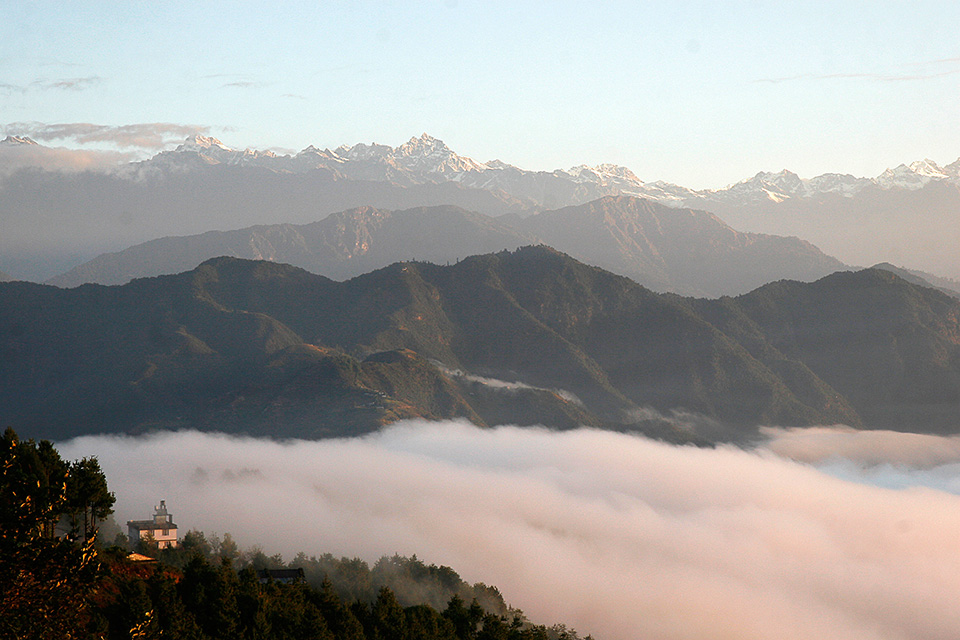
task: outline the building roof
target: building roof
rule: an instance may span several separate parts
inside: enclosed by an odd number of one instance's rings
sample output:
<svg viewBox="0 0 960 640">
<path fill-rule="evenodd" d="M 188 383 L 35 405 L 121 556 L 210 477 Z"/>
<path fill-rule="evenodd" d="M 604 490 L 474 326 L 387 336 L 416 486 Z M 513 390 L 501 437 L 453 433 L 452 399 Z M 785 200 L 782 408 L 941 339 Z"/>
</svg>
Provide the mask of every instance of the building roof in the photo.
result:
<svg viewBox="0 0 960 640">
<path fill-rule="evenodd" d="M 296 568 L 292 569 L 261 569 L 256 571 L 260 582 L 266 582 L 270 580 L 287 583 L 292 582 L 296 582 L 304 580 L 304 572 L 302 568 Z"/>
<path fill-rule="evenodd" d="M 149 529 L 153 530 L 158 529 L 176 529 L 178 528 L 176 524 L 172 522 L 165 522 L 157 523 L 155 520 L 152 519 L 146 520 L 128 521 L 126 526 L 140 530 L 144 530 Z"/>
<path fill-rule="evenodd" d="M 157 560 L 148 556 L 142 554 L 136 553 L 131 553 L 127 556 L 127 560 L 134 562 L 157 562 Z"/>
</svg>

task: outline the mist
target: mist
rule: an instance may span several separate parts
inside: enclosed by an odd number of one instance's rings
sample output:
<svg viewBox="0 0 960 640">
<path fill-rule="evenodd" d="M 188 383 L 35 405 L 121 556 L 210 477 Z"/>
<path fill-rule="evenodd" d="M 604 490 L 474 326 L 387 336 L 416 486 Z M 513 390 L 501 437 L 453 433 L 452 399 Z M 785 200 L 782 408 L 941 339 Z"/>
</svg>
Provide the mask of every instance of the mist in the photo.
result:
<svg viewBox="0 0 960 640">
<path fill-rule="evenodd" d="M 133 153 L 105 150 L 78 150 L 62 148 L 54 148 L 37 145 L 17 145 L 15 146 L 0 146 L 0 178 L 8 177 L 15 172 L 24 169 L 35 169 L 68 173 L 87 171 L 108 172 L 113 171 L 138 158 Z"/>
<path fill-rule="evenodd" d="M 801 429 L 766 428 L 761 430 L 768 439 L 764 447 L 784 457 L 811 464 L 828 474 L 856 482 L 896 489 L 911 487 L 927 487 L 960 495 L 960 437 L 897 432 L 884 430 L 860 431 L 844 427 L 816 427 Z"/>
<path fill-rule="evenodd" d="M 709 449 L 671 446 L 636 436 L 584 429 L 562 432 L 510 427 L 481 429 L 465 423 L 408 421 L 362 439 L 278 442 L 185 432 L 138 437 L 87 436 L 57 445 L 66 459 L 97 455 L 117 496 L 116 521 L 148 517 L 159 500 L 164 498 L 182 532 L 231 533 L 242 546 L 261 545 L 267 554 L 328 553 L 371 560 L 394 552 L 453 567 L 465 580 L 498 585 L 507 601 L 538 622 L 562 621 L 599 638 L 955 638 L 960 631 L 960 544 L 960 496 L 919 486 L 894 490 L 846 480 L 777 454 L 789 433 L 770 432 L 771 446 L 749 451 L 728 447 Z"/>
</svg>

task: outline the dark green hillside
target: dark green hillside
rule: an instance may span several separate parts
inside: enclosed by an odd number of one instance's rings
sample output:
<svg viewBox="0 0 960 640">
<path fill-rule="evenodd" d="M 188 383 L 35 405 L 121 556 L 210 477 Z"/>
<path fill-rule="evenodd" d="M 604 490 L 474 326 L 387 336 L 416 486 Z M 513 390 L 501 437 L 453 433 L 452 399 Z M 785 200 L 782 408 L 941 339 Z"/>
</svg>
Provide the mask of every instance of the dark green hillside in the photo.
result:
<svg viewBox="0 0 960 640">
<path fill-rule="evenodd" d="M 639 407 L 700 413 L 733 429 L 709 437 L 738 437 L 760 424 L 803 425 L 833 423 L 942 432 L 955 431 L 960 393 L 960 303 L 944 295 L 909 283 L 886 271 L 841 272 L 812 284 L 780 281 L 741 297 L 701 300 L 653 293 L 635 283 L 541 246 L 472 257 L 450 266 L 401 262 L 340 284 L 283 264 L 220 257 L 179 275 L 138 280 L 120 287 L 85 286 L 68 290 L 25 283 L 0 284 L 0 419 L 31 434 L 61 438 L 84 433 L 186 427 L 281 436 L 322 437 L 363 433 L 405 417 L 462 418 L 484 425 L 513 422 L 566 428 L 581 424 L 662 431 L 664 425 L 631 425 Z"/>
<path fill-rule="evenodd" d="M 914 429 L 920 424 L 924 430 L 952 433 L 960 428 L 960 305 L 957 300 L 933 289 L 910 284 L 887 270 L 870 269 L 857 272 L 839 272 L 810 285 L 787 282 L 773 283 L 735 300 L 737 305 L 752 319 L 771 345 L 790 358 L 805 364 L 811 371 L 850 401 L 867 425 L 899 429 Z"/>
</svg>

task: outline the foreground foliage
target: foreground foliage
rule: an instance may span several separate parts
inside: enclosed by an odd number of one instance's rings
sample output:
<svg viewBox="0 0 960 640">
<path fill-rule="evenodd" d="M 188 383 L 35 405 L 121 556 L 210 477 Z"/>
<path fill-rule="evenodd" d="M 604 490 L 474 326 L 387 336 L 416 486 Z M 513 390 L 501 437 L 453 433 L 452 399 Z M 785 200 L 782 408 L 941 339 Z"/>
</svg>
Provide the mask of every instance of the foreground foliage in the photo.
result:
<svg viewBox="0 0 960 640">
<path fill-rule="evenodd" d="M 63 461 L 50 442 L 20 441 L 13 429 L 7 429 L 0 440 L 0 638 L 84 638 L 80 631 L 86 615 L 86 598 L 96 583 L 100 569 L 95 546 L 96 521 L 110 514 L 115 498 L 107 489 L 106 480 L 95 458 L 85 459 L 71 464 Z M 67 530 L 60 538 L 56 535 L 59 524 Z"/>
</svg>

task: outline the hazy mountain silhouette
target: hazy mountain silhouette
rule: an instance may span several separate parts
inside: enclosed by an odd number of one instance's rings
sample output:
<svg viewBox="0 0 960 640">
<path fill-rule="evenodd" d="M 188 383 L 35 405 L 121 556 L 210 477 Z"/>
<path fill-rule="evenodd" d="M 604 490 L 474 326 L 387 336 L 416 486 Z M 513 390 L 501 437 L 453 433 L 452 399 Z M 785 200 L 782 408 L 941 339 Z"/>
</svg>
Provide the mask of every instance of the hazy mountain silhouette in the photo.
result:
<svg viewBox="0 0 960 640">
<path fill-rule="evenodd" d="M 415 259 L 443 263 L 482 253 L 515 248 L 536 241 L 533 237 L 509 226 L 499 219 L 447 205 L 394 211 L 362 207 L 333 214 L 317 222 L 304 225 L 283 224 L 258 226 L 227 232 L 212 231 L 195 236 L 164 238 L 137 245 L 117 253 L 103 255 L 47 281 L 58 286 L 70 287 L 85 283 L 122 284 L 134 278 L 177 273 L 188 270 L 213 257 L 227 256 L 287 263 L 340 281 L 399 261 Z"/>
<path fill-rule="evenodd" d="M 960 298 L 960 281 L 949 278 L 940 277 L 923 271 L 903 268 L 887 263 L 878 263 L 871 268 L 890 271 L 907 281 L 921 286 L 935 288 L 944 293 L 956 298 Z"/>
<path fill-rule="evenodd" d="M 87 172 L 72 174 L 21 169 L 0 182 L 0 267 L 12 275 L 41 281 L 52 277 L 105 252 L 114 252 L 155 238 L 203 233 L 212 230 L 228 230 L 250 225 L 311 223 L 336 212 L 355 207 L 371 207 L 392 210 L 421 206 L 452 205 L 492 215 L 525 210 L 524 204 L 501 192 L 467 188 L 453 182 L 404 186 L 392 183 L 343 179 L 322 169 L 298 173 L 278 172 L 255 166 L 234 166 L 217 164 L 198 166 L 190 170 L 170 170 L 128 175 Z"/>
<path fill-rule="evenodd" d="M 960 184 L 942 180 L 929 182 L 917 189 L 887 188 L 871 185 L 852 195 L 831 193 L 781 200 L 759 199 L 750 203 L 707 202 L 697 205 L 711 211 L 736 228 L 750 231 L 801 237 L 849 264 L 867 265 L 883 262 L 894 263 L 960 280 L 955 248 L 960 245 Z"/>
<path fill-rule="evenodd" d="M 547 244 L 588 263 L 631 278 L 655 290 L 702 296 L 737 295 L 777 279 L 814 280 L 846 267 L 843 263 L 823 253 L 813 245 L 796 238 L 737 232 L 714 215 L 699 210 L 668 207 L 647 199 L 628 196 L 608 196 L 593 202 L 531 216 L 518 223 L 518 227 L 541 239 Z"/>
<path fill-rule="evenodd" d="M 83 283 L 122 284 L 135 277 L 162 275 L 191 269 L 207 259 L 223 255 L 288 263 L 340 281 L 401 260 L 425 260 L 441 264 L 481 253 L 507 249 L 541 241 L 583 261 L 626 276 L 654 290 L 705 296 L 741 294 L 772 280 L 785 278 L 812 281 L 845 266 L 802 240 L 736 232 L 713 215 L 702 211 L 670 208 L 642 198 L 623 196 L 604 198 L 588 204 L 538 214 L 522 219 L 515 216 L 490 217 L 450 206 L 422 208 L 392 212 L 365 207 L 334 214 L 314 224 L 258 226 L 231 232 L 210 232 L 196 236 L 157 239 L 113 254 L 105 254 L 47 282 L 60 286 L 76 286 Z"/>
</svg>

